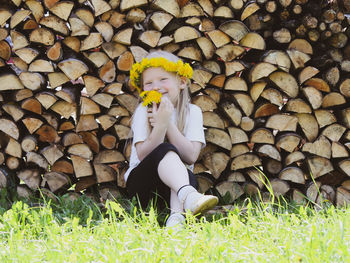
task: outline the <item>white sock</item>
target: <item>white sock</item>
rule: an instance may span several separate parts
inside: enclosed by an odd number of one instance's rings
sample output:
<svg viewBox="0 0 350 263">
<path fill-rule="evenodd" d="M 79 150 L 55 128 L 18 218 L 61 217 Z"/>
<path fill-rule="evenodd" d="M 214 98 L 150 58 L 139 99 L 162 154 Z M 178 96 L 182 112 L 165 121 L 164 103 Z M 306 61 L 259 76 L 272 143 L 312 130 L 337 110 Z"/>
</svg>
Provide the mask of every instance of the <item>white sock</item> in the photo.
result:
<svg viewBox="0 0 350 263">
<path fill-rule="evenodd" d="M 193 192 L 197 192 L 197 191 L 193 186 L 189 185 L 186 185 L 184 186 L 179 189 L 177 194 L 181 203 L 184 204 L 185 201 L 188 195 Z"/>
</svg>

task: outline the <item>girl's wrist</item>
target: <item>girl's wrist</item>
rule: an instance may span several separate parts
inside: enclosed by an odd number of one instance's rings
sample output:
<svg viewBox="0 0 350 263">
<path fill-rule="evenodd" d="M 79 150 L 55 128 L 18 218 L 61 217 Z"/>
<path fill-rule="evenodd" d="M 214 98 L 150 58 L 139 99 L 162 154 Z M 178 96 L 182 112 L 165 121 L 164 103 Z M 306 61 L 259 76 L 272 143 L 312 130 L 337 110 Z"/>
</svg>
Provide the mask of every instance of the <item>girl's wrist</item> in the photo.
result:
<svg viewBox="0 0 350 263">
<path fill-rule="evenodd" d="M 168 123 L 160 122 L 158 123 L 156 123 L 154 127 L 155 128 L 159 129 L 160 130 L 164 130 L 166 131 L 169 125 Z"/>
</svg>

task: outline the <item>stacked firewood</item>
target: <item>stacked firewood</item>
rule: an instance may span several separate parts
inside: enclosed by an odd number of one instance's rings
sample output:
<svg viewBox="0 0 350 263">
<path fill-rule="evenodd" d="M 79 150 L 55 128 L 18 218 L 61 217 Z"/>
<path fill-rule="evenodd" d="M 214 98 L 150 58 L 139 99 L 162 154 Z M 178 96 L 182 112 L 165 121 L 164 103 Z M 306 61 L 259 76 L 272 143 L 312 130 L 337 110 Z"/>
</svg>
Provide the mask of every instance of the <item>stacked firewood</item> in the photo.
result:
<svg viewBox="0 0 350 263">
<path fill-rule="evenodd" d="M 129 71 L 134 61 L 139 61 L 153 49 L 162 49 L 173 53 L 192 64 L 194 71 L 191 89 L 192 102 L 202 108 L 207 145 L 202 151 L 194 171 L 199 181 L 201 192 L 211 191 L 230 203 L 242 196 L 260 193 L 265 196 L 273 192 L 275 196 L 289 196 L 298 203 L 308 199 L 319 204 L 326 200 L 339 205 L 350 202 L 350 109 L 347 105 L 350 95 L 350 62 L 349 21 L 345 12 L 350 9 L 349 1 L 303 0 L 197 0 L 81 0 L 73 1 L 51 0 L 0 0 L 0 165 L 0 187 L 16 187 L 18 194 L 27 197 L 41 192 L 59 194 L 69 191 L 98 195 L 103 198 L 119 197 L 125 187 L 123 177 L 130 154 L 130 119 L 138 102 L 137 92 L 129 83 Z"/>
</svg>

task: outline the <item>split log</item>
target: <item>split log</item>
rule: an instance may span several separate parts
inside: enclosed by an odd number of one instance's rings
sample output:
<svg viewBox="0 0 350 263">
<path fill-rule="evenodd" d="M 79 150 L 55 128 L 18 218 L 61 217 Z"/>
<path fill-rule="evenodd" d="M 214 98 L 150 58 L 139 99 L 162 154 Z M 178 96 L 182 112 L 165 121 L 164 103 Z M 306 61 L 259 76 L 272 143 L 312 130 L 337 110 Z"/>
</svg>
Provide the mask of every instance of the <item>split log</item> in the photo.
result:
<svg viewBox="0 0 350 263">
<path fill-rule="evenodd" d="M 201 193 L 205 193 L 210 189 L 212 188 L 214 184 L 212 180 L 211 180 L 207 177 L 206 176 L 196 175 L 196 178 L 198 182 L 198 191 Z"/>
<path fill-rule="evenodd" d="M 303 172 L 300 168 L 296 167 L 285 167 L 279 174 L 279 179 L 292 182 L 295 183 L 301 184 L 305 184 L 305 177 Z"/>
<path fill-rule="evenodd" d="M 62 2 L 58 2 L 50 8 L 49 9 L 52 13 L 64 20 L 67 20 L 73 8 L 74 4 L 72 1 L 60 1 Z"/>
<path fill-rule="evenodd" d="M 292 196 L 293 201 L 297 203 L 298 204 L 302 204 L 306 201 L 306 197 L 301 191 L 297 189 L 293 189 Z"/>
<path fill-rule="evenodd" d="M 261 160 L 255 155 L 251 153 L 247 153 L 236 157 L 232 160 L 231 166 L 231 170 L 235 170 L 242 169 L 250 167 L 253 167 L 261 165 Z"/>
<path fill-rule="evenodd" d="M 320 191 L 321 183 L 316 181 L 316 185 L 314 182 L 311 182 L 306 191 L 306 195 L 309 200 L 309 201 L 313 202 L 317 202 L 316 201 L 319 195 Z"/>
<path fill-rule="evenodd" d="M 75 155 L 71 154 L 70 157 L 72 161 L 74 171 L 76 179 L 77 178 L 79 178 L 93 175 L 93 171 L 90 163 L 87 159 L 80 156 Z"/>
<path fill-rule="evenodd" d="M 98 153 L 99 151 L 99 141 L 96 135 L 92 132 L 82 131 L 84 132 L 79 132 L 79 136 L 81 136 L 83 140 L 84 143 L 88 145 L 88 146 L 94 153 Z"/>
<path fill-rule="evenodd" d="M 16 124 L 10 120 L 2 118 L 0 120 L 0 131 L 1 131 L 13 138 L 13 139 L 18 140 L 19 136 L 19 132 L 18 128 Z"/>
<path fill-rule="evenodd" d="M 241 196 L 244 192 L 242 187 L 238 184 L 233 182 L 223 182 L 215 186 L 215 188 L 219 193 L 221 197 L 225 199 L 227 203 L 231 203 Z"/>
<path fill-rule="evenodd" d="M 272 88 L 266 88 L 268 89 L 264 89 L 261 93 L 261 97 L 262 97 L 269 101 L 273 104 L 277 105 L 278 106 L 282 106 L 283 104 L 283 97 L 281 93 L 277 90 Z"/>
<path fill-rule="evenodd" d="M 250 182 L 247 182 L 243 184 L 243 188 L 245 193 L 249 196 L 253 196 L 258 195 L 260 191 L 259 187 L 255 184 Z"/>
<path fill-rule="evenodd" d="M 101 151 L 96 155 L 94 159 L 94 163 L 101 164 L 105 164 L 121 162 L 125 160 L 124 156 L 118 151 L 116 150 L 105 150 Z"/>
<path fill-rule="evenodd" d="M 209 154 L 208 154 L 204 156 L 203 164 L 208 168 L 215 179 L 218 179 L 221 174 L 225 169 L 229 161 L 229 156 L 224 153 L 220 152 L 217 153 Z"/>
<path fill-rule="evenodd" d="M 46 159 L 41 155 L 37 153 L 33 152 L 28 152 L 26 156 L 26 162 L 29 163 L 33 163 L 37 165 L 39 167 L 45 170 L 48 170 L 49 166 L 49 165 Z"/>
<path fill-rule="evenodd" d="M 290 188 L 289 184 L 285 181 L 276 178 L 272 180 L 271 179 L 270 183 L 274 196 L 278 197 L 281 196 L 285 195 L 290 189 Z"/>
<path fill-rule="evenodd" d="M 34 42 L 42 44 L 48 46 L 52 46 L 54 43 L 55 38 L 53 33 L 48 29 L 44 28 L 37 28 L 30 33 L 30 37 L 29 38 L 30 42 Z M 16 44 L 19 45 L 21 47 L 26 47 L 25 40 L 18 40 L 16 41 L 22 41 L 25 43 L 21 44 Z M 17 39 L 20 37 L 18 36 L 16 36 Z"/>
<path fill-rule="evenodd" d="M 298 123 L 298 118 L 295 116 L 288 115 L 284 114 L 277 114 L 270 116 L 266 124 L 266 127 L 281 131 L 296 131 L 297 121 Z"/>
<path fill-rule="evenodd" d="M 64 20 L 60 19 L 61 18 L 54 16 L 51 15 L 43 17 L 40 21 L 40 24 L 45 26 L 45 27 L 53 29 L 55 31 L 64 35 L 68 35 L 69 33 L 69 29 L 66 24 Z"/>
<path fill-rule="evenodd" d="M 264 175 L 260 170 L 252 168 L 254 169 L 248 169 L 247 173 L 250 178 L 258 187 L 258 189 L 263 189 L 266 184 L 266 179 Z"/>
<path fill-rule="evenodd" d="M 230 119 L 233 123 L 233 124 L 237 126 L 241 123 L 242 115 L 241 111 L 234 105 L 236 104 L 230 103 L 224 103 L 221 107 L 225 113 Z"/>
<path fill-rule="evenodd" d="M 88 145 L 84 144 L 85 143 L 81 143 L 79 144 L 75 144 L 70 146 L 67 151 L 70 154 L 79 156 L 88 160 L 92 160 L 93 158 L 93 154 Z"/>
<path fill-rule="evenodd" d="M 16 188 L 16 191 L 18 195 L 20 198 L 24 198 L 28 199 L 32 197 L 33 195 L 33 193 L 31 189 L 27 186 L 23 184 L 22 185 L 18 185 Z"/>
<path fill-rule="evenodd" d="M 346 102 L 346 100 L 343 95 L 337 92 L 331 92 L 324 96 L 322 103 L 322 108 L 326 108 L 333 107 L 339 105 L 345 104 Z"/>
<path fill-rule="evenodd" d="M 244 176 L 241 172 L 232 172 L 228 175 L 227 180 L 227 181 L 239 183 L 243 183 L 247 181 L 246 180 Z"/>
<path fill-rule="evenodd" d="M 203 125 L 206 127 L 211 127 L 215 128 L 224 129 L 224 122 L 221 117 L 217 114 L 213 112 L 207 111 L 208 112 L 203 112 Z"/>
<path fill-rule="evenodd" d="M 108 187 L 104 186 L 104 187 L 99 189 L 99 193 L 100 197 L 104 200 L 109 200 L 116 201 L 121 198 L 123 197 L 123 196 L 117 188 L 113 185 L 113 187 Z"/>
<path fill-rule="evenodd" d="M 252 132 L 250 139 L 250 142 L 253 143 L 259 143 L 274 144 L 275 140 L 274 136 L 273 135 L 270 131 L 270 130 L 263 128 L 259 128 Z M 281 146 L 278 147 L 282 148 Z"/>
<path fill-rule="evenodd" d="M 96 174 L 97 182 L 99 183 L 116 181 L 117 177 L 116 171 L 112 168 L 107 165 L 98 163 L 94 163 L 94 169 Z"/>
<path fill-rule="evenodd" d="M 349 204 L 350 202 L 350 191 L 341 186 L 336 189 L 336 204 L 339 206 L 345 206 Z"/>
<path fill-rule="evenodd" d="M 249 32 L 241 39 L 239 43 L 243 46 L 249 48 L 251 48 L 259 50 L 264 50 L 266 49 L 266 45 L 265 41 L 262 36 L 261 36 L 257 33 L 253 32 Z"/>
<path fill-rule="evenodd" d="M 236 144 L 241 143 L 248 142 L 248 140 L 249 140 L 247 135 L 242 129 L 234 127 L 229 127 L 228 129 L 230 137 L 231 137 L 231 142 L 232 144 Z"/>
<path fill-rule="evenodd" d="M 269 79 L 278 87 L 289 96 L 293 98 L 297 97 L 299 90 L 297 82 L 293 76 L 286 72 L 280 71 L 276 71 L 278 72 L 273 72 L 270 76 L 269 74 Z"/>
<path fill-rule="evenodd" d="M 17 177 L 23 181 L 30 189 L 35 190 L 39 189 L 41 181 L 41 175 L 39 170 L 35 169 L 24 169 L 26 170 L 21 170 L 21 171 L 17 173 Z"/>
<path fill-rule="evenodd" d="M 279 50 L 271 50 L 269 51 L 268 51 L 264 54 L 263 61 L 278 66 L 278 68 L 284 71 L 289 72 L 289 70 L 291 66 L 291 62 L 289 57 L 287 53 L 283 51 Z"/>
<path fill-rule="evenodd" d="M 223 148 L 229 150 L 231 150 L 232 146 L 231 139 L 229 135 L 225 132 L 219 129 L 214 128 L 210 128 L 205 131 L 205 135 L 206 141 L 210 142 Z"/>
<path fill-rule="evenodd" d="M 24 89 L 24 86 L 18 77 L 13 74 L 3 74 L 1 75 L 0 76 L 0 91 L 9 90 L 17 90 Z M 6 86 L 5 84 L 6 82 Z"/>
<path fill-rule="evenodd" d="M 298 122 L 301 127 L 303 132 L 308 140 L 309 141 L 314 141 L 318 135 L 319 128 L 318 125 L 316 118 L 312 115 L 307 113 L 300 113 L 296 114 L 298 121 Z"/>
<path fill-rule="evenodd" d="M 95 115 L 80 115 L 80 117 L 76 126 L 76 132 L 87 131 L 98 129 L 98 124 L 95 119 L 94 116 Z"/>
<path fill-rule="evenodd" d="M 281 161 L 281 156 L 278 150 L 273 146 L 269 144 L 266 144 L 261 146 L 257 149 L 257 153 L 261 156 L 265 156 L 273 159 L 279 161 Z"/>
<path fill-rule="evenodd" d="M 279 136 L 277 140 L 276 147 L 284 150 L 288 152 L 293 152 L 298 146 L 301 140 L 301 137 L 298 135 L 294 133 L 286 133 L 286 134 Z"/>
<path fill-rule="evenodd" d="M 73 166 L 71 162 L 66 159 L 60 159 L 53 164 L 51 168 L 51 171 L 55 172 L 59 172 L 71 175 L 72 174 L 74 173 L 73 168 Z"/>
<path fill-rule="evenodd" d="M 249 74 L 249 80 L 250 82 L 254 82 L 262 78 L 267 77 L 273 72 L 277 70 L 277 66 L 276 68 L 274 65 L 267 62 L 261 62 L 257 64 L 256 64 L 251 70 Z"/>
<path fill-rule="evenodd" d="M 279 174 L 282 169 L 282 164 L 281 162 L 271 158 L 268 158 L 263 160 L 263 167 L 267 169 L 266 170 L 267 174 L 275 175 Z"/>
<path fill-rule="evenodd" d="M 45 109 L 49 109 L 57 100 L 56 96 L 49 92 L 43 92 L 36 94 L 36 96 L 35 97 Z"/>
<path fill-rule="evenodd" d="M 232 158 L 249 152 L 249 147 L 244 144 L 236 144 L 234 145 L 233 145 L 231 150 L 230 153 L 230 157 Z"/>
<path fill-rule="evenodd" d="M 331 140 L 332 141 L 339 141 L 342 136 L 346 130 L 347 129 L 343 126 L 339 124 L 331 124 L 324 129 L 321 134 L 325 136 Z"/>
<path fill-rule="evenodd" d="M 317 122 L 318 123 L 320 128 L 322 128 L 326 126 L 330 125 L 336 122 L 337 121 L 336 118 L 332 112 L 328 110 L 317 110 L 313 113 L 315 113 L 315 115 Z"/>
<path fill-rule="evenodd" d="M 49 146 L 48 146 L 41 150 L 41 153 L 46 159 L 49 163 L 51 165 L 52 165 L 59 159 L 64 155 L 61 149 L 60 149 L 61 147 L 54 144 Z"/>
<path fill-rule="evenodd" d="M 59 142 L 60 138 L 58 135 L 58 134 L 54 127 L 50 126 L 51 125 L 43 124 L 35 133 L 39 136 L 38 140 L 42 142 L 56 143 Z"/>
<path fill-rule="evenodd" d="M 2 107 L 4 111 L 8 113 L 13 119 L 16 122 L 20 120 L 24 115 L 24 111 L 18 106 L 13 104 L 4 104 Z"/>
<path fill-rule="evenodd" d="M 308 80 L 312 78 L 317 74 L 319 73 L 319 70 L 316 68 L 311 66 L 307 66 L 300 72 L 298 77 L 300 84 L 301 84 Z"/>
<path fill-rule="evenodd" d="M 313 157 L 311 157 L 307 158 L 307 163 L 312 177 L 315 179 L 330 172 L 334 170 L 332 163 L 327 159 L 323 157 L 317 156 Z"/>
<path fill-rule="evenodd" d="M 65 187 L 67 187 L 69 186 L 71 182 L 68 176 L 62 173 L 56 172 L 48 172 L 44 174 L 44 178 L 46 181 L 49 187 L 52 192 L 56 192 L 60 190 Z"/>
<path fill-rule="evenodd" d="M 305 143 L 302 148 L 303 152 L 309 152 L 316 155 L 324 157 L 330 159 L 331 157 L 331 144 L 329 140 L 324 136 L 321 135 L 319 138 L 312 143 Z"/>
</svg>

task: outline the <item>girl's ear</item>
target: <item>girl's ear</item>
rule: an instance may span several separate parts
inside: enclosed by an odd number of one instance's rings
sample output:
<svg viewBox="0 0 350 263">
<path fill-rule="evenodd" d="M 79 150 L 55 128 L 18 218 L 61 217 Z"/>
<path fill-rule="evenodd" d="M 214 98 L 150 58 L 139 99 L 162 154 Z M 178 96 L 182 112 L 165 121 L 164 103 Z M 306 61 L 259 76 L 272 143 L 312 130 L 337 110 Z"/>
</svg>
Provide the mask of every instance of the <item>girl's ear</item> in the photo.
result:
<svg viewBox="0 0 350 263">
<path fill-rule="evenodd" d="M 185 77 L 180 77 L 180 89 L 185 89 L 187 85 L 187 78 Z"/>
</svg>

